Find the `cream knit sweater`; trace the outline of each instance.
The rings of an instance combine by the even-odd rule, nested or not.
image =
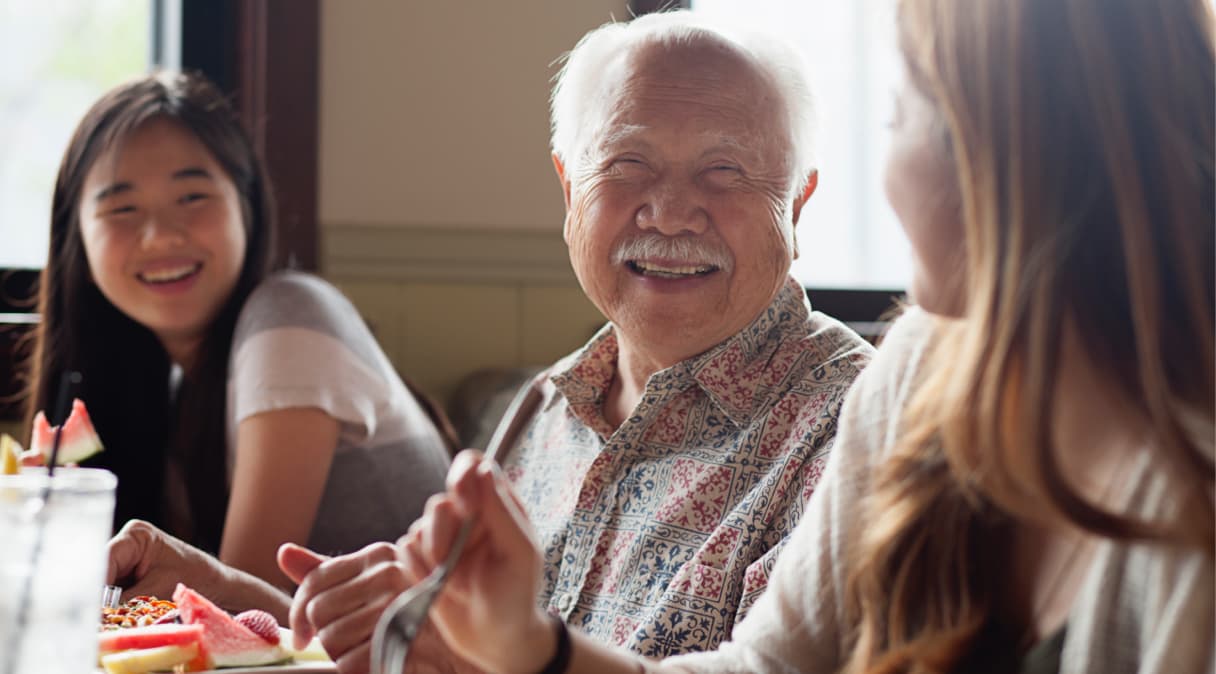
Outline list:
[[[719,651],[682,656],[646,666],[652,672],[836,672],[842,664],[845,630],[842,602],[846,573],[843,562],[864,526],[861,503],[874,469],[898,437],[898,421],[929,340],[934,319],[914,308],[896,322],[874,361],[858,379],[845,404],[835,445],[826,473],[793,537],[774,568],[768,589]],[[1216,674],[1212,556],[1149,545],[1102,542],[1070,614],[1060,670],[1067,673],[1108,674],[1135,672],[1158,674]],[[1150,516],[1168,507],[1166,482],[1146,464],[1137,467],[1127,486],[1129,510]]]

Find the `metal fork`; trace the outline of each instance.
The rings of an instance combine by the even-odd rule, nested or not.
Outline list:
[[[102,608],[118,608],[121,603],[121,598],[122,588],[114,585],[104,585],[102,595]]]
[[[471,518],[462,524],[445,559],[423,580],[399,596],[389,605],[381,616],[374,631],[371,646],[371,672],[381,674],[401,674],[412,643],[426,620],[431,606],[444,586],[451,571],[458,562],[473,525]],[[516,395],[488,444],[487,459],[498,461],[518,435],[539,404],[541,396],[537,381],[533,380]]]

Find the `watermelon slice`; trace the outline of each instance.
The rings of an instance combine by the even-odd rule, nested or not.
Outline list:
[[[164,646],[181,646],[201,641],[204,631],[202,625],[192,624],[161,624],[104,631],[99,633],[99,651],[106,653],[136,649],[145,649]]]
[[[91,421],[83,402],[74,398],[71,411],[63,426],[63,431],[57,459],[58,466],[72,463],[78,463],[101,451],[103,447]],[[55,430],[59,427],[49,425],[44,413],[40,410],[34,419],[31,441],[31,449],[35,450],[48,462],[53,448]]]
[[[202,646],[213,667],[245,667],[272,664],[286,660],[291,656],[279,644],[279,634],[273,634],[273,641],[260,635],[247,627],[237,622],[226,612],[216,606],[202,595],[179,583],[173,595],[184,625],[203,625]]]

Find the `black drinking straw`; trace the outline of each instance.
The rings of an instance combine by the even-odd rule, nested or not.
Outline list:
[[[63,429],[69,414],[68,404],[74,389],[80,384],[82,377],[79,372],[69,371],[62,375],[55,409],[58,422],[53,438],[51,455],[47,459],[48,471],[48,482],[45,495],[49,500],[50,490],[50,480],[56,467]]]
[[[35,515],[35,537],[31,558],[29,574],[22,587],[17,614],[16,627],[12,633],[7,653],[5,674],[15,674],[22,643],[21,638],[28,626],[29,612],[32,595],[32,586],[43,543],[48,507],[52,491],[52,479],[59,450],[63,428],[69,413],[68,406],[73,390],[82,380],[81,373],[72,371],[62,373],[55,410],[55,417],[58,421],[53,437],[51,454],[48,459],[47,482],[42,494],[42,507]]]

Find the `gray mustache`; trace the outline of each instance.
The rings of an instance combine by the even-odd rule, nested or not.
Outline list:
[[[712,244],[700,238],[688,236],[670,237],[659,235],[644,235],[618,243],[612,254],[612,263],[622,264],[629,260],[653,258],[663,258],[685,262],[691,265],[712,265],[724,271],[730,271],[733,266],[733,258],[729,252],[720,246]]]

